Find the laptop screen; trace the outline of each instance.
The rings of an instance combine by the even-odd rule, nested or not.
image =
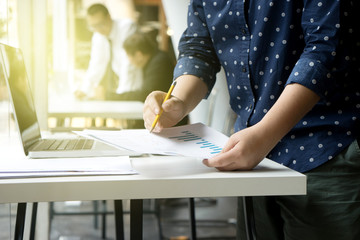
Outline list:
[[[20,49],[8,46],[0,43],[0,48],[1,56],[0,61],[4,72],[5,80],[7,83],[9,90],[14,113],[14,118],[17,123],[26,155],[28,147],[41,137],[40,130],[35,110],[34,102],[32,96],[29,79],[28,79],[25,67],[23,55]]]

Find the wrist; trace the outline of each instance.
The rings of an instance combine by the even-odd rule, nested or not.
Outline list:
[[[206,95],[207,93],[207,85],[199,78],[195,76],[191,75],[183,75],[176,79],[177,83],[173,91],[173,92],[172,96],[175,97],[184,103],[186,114],[190,113],[199,103]]]
[[[255,125],[258,129],[257,130],[261,135],[262,141],[269,153],[273,148],[274,148],[287,132],[282,132],[283,130],[280,125],[264,120],[264,119]]]
[[[262,119],[258,124],[267,139],[270,139],[273,144],[278,142],[301,120],[312,108],[317,102],[319,98],[315,93],[303,86],[298,84],[289,84],[285,89],[277,101]]]

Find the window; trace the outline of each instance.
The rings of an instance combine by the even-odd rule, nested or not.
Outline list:
[[[9,44],[14,46],[18,46],[17,25],[17,15],[16,0],[0,0],[0,42],[2,43]],[[2,139],[7,139],[3,136],[9,137],[13,132],[14,124],[12,124],[11,112],[11,108],[9,100],[9,96],[8,91],[4,77],[4,73],[1,64],[0,67],[0,135]]]

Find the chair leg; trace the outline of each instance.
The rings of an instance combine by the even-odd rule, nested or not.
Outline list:
[[[94,200],[93,202],[92,200],[94,215],[94,228],[97,229],[98,229],[98,214],[97,214],[99,210],[98,203],[98,201]]]
[[[26,210],[26,204],[28,203],[18,203],[17,208],[17,214],[16,218],[15,229],[14,240],[23,240],[25,224]]]
[[[102,239],[106,239],[106,217],[107,213],[106,200],[102,200],[102,202],[103,208],[101,216],[102,216]]]
[[[197,238],[196,230],[196,226],[195,209],[195,205],[194,198],[189,198],[189,203],[190,219],[191,236],[191,238],[192,240],[196,240]]]
[[[124,228],[123,213],[123,209],[122,200],[114,200],[114,207],[115,225],[115,234],[116,240],[123,240],[125,239],[124,232]]]
[[[161,220],[161,206],[159,202],[159,200],[155,199],[154,208],[155,215],[157,219],[158,227],[159,236],[159,240],[163,240],[163,234]]]
[[[34,202],[33,205],[31,219],[31,224],[29,240],[34,240],[35,238],[36,221],[37,217],[37,213],[38,203],[36,202]]]

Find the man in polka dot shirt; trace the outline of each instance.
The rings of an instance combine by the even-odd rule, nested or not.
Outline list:
[[[180,41],[178,62],[174,72],[174,78],[177,82],[171,98],[161,105],[166,93],[157,91],[150,94],[145,102],[144,113],[145,127],[149,129],[156,114],[163,108],[164,112],[154,131],[172,126],[191,111],[202,99],[207,97],[214,84],[216,74],[222,66],[226,73],[231,106],[238,116],[235,126],[235,131],[220,154],[204,161],[205,165],[222,170],[250,170],[266,157],[307,175],[308,191],[307,196],[267,197],[253,198],[257,239],[360,239],[360,151],[358,142],[360,122],[360,60],[359,19],[359,1],[341,0],[285,0],[281,1],[251,0],[236,1],[192,0],[189,5],[188,16],[188,26]],[[239,239],[246,239],[241,225],[238,232]],[[242,222],[241,204],[239,204],[239,226]]]

